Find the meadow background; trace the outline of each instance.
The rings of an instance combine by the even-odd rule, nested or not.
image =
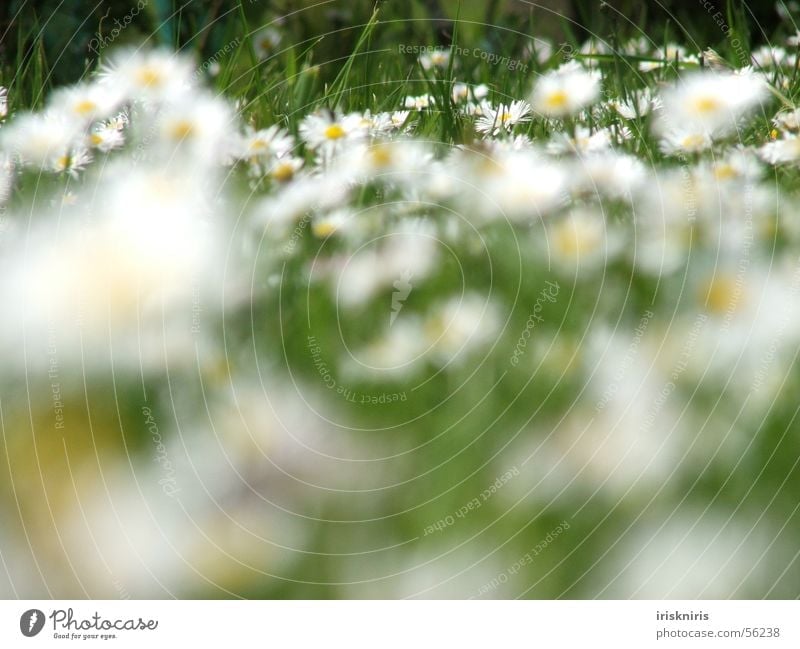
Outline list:
[[[4,168],[0,236],[0,431],[0,593],[3,597],[506,598],[794,598],[800,595],[800,435],[798,391],[800,225],[798,207],[798,5],[793,2],[523,2],[519,1],[249,2],[12,2],[0,9],[0,84],[8,91],[0,137]],[[94,79],[125,48],[154,53],[177,97],[129,95],[89,125],[89,148],[35,164],[21,156],[44,126],[23,130],[21,116],[49,111],[65,86]],[[696,73],[728,82],[748,65],[757,79],[749,106],[733,107],[742,92],[719,89],[723,129],[676,134],[658,125],[675,117],[684,95],[668,93]],[[535,93],[565,69],[590,90],[585,101]]]

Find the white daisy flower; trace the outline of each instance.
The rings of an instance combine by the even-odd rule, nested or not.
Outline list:
[[[773,165],[791,163],[797,163],[800,159],[800,137],[796,134],[784,134],[783,138],[765,144],[760,148],[758,152],[761,158],[767,162]]]
[[[562,66],[558,69],[543,76],[536,82],[531,99],[531,104],[534,110],[544,115],[561,118],[577,114],[581,110],[591,104],[598,98],[600,90],[600,83],[597,75],[586,71],[574,62]]]
[[[666,154],[699,153],[705,151],[711,148],[713,144],[711,137],[707,132],[701,131],[672,130],[666,133],[660,140],[660,150]]]
[[[782,131],[796,131],[800,130],[800,109],[793,109],[791,110],[781,111],[773,118],[772,122],[776,128]]]
[[[77,147],[72,149],[70,153],[58,157],[53,160],[51,164],[51,171],[58,173],[66,172],[73,177],[77,177],[78,173],[84,170],[88,164],[92,161],[92,157],[88,150],[84,147]]]
[[[463,362],[472,351],[487,346],[496,340],[502,323],[498,306],[475,292],[451,298],[436,307],[423,323],[423,329],[427,343],[430,344],[432,357],[437,364],[448,365],[453,362]]]
[[[588,128],[581,126],[576,126],[574,136],[571,137],[563,132],[554,134],[547,146],[547,152],[557,154],[569,152],[580,153],[593,153],[603,151],[607,149],[611,146],[611,133],[607,128],[597,129],[593,134]]]
[[[328,111],[320,111],[306,117],[301,123],[299,129],[300,135],[304,142],[313,150],[321,149],[324,154],[339,149],[343,145],[364,138],[367,134],[367,130],[364,126],[361,113],[351,113],[347,115],[342,115]]]
[[[419,61],[424,70],[430,70],[434,68],[445,69],[448,67],[450,60],[450,50],[438,49],[432,52],[419,55]]]
[[[653,110],[659,110],[661,106],[661,99],[653,96],[649,89],[646,89],[635,93],[626,101],[618,100],[613,100],[609,102],[609,106],[625,119],[634,119],[648,115]]]
[[[274,54],[282,39],[282,35],[280,31],[271,26],[267,26],[255,33],[253,37],[253,46],[258,57],[262,61],[268,58]]]
[[[629,199],[633,193],[644,185],[646,178],[645,167],[636,157],[611,151],[607,151],[588,155],[581,155],[576,161],[574,166],[575,172],[570,175],[573,185],[572,192],[591,196],[600,195],[612,198]]]
[[[93,84],[81,84],[61,89],[53,93],[48,103],[49,109],[55,112],[60,112],[80,123],[85,124],[106,117],[118,107],[122,99],[121,93],[109,84],[95,83]]]
[[[304,164],[304,160],[298,157],[289,155],[285,155],[272,162],[268,170],[270,177],[279,182],[287,182],[293,179]]]
[[[457,82],[453,84],[452,93],[453,102],[458,103],[470,100],[470,99],[478,101],[482,100],[488,95],[489,89],[486,84],[472,85],[461,82]]]
[[[519,99],[508,104],[499,104],[497,108],[488,110],[477,119],[475,127],[478,132],[487,135],[496,135],[501,131],[510,132],[517,124],[530,121],[531,117],[531,106],[525,101]]]
[[[119,148],[124,145],[125,138],[122,130],[111,125],[109,122],[99,124],[93,128],[91,132],[86,138],[86,142],[89,147],[95,148],[104,153],[106,153],[114,149]]]
[[[404,101],[404,108],[420,111],[435,105],[435,99],[430,95],[421,95],[419,96],[407,96]]]
[[[222,163],[224,149],[228,142],[235,123],[234,115],[227,102],[211,95],[195,93],[165,107],[158,115],[157,124],[161,144],[169,155],[177,151],[191,155],[197,164]]]
[[[712,137],[727,135],[735,129],[740,118],[763,102],[767,95],[767,87],[760,75],[750,73],[736,74],[726,72],[706,71],[688,75],[662,94],[663,108],[659,113],[659,119],[656,123],[657,130],[662,132],[675,129],[685,132],[704,133]]]
[[[575,208],[562,218],[555,219],[547,224],[547,249],[550,257],[556,265],[566,270],[571,270],[576,267],[587,268],[596,268],[605,264],[623,248],[624,241],[619,232],[607,226],[604,216],[599,210],[587,208]]]
[[[58,160],[68,155],[79,134],[78,128],[75,122],[66,118],[62,114],[50,113],[39,114],[25,113],[16,116],[11,123],[2,129],[2,143],[7,152],[17,156],[23,164],[43,169],[52,169]]]
[[[117,50],[108,62],[103,64],[100,73],[101,81],[130,99],[157,103],[175,100],[185,93],[192,85],[194,66],[187,57],[164,50],[142,51],[131,49]]]
[[[353,227],[356,223],[353,211],[347,208],[343,208],[325,214],[316,216],[312,221],[311,226],[311,232],[315,237],[323,239],[351,231]]]
[[[265,129],[256,130],[251,127],[247,127],[245,133],[239,137],[234,148],[234,155],[238,158],[244,160],[261,160],[265,158],[280,157],[290,152],[295,146],[294,140],[286,130],[277,125],[273,125]]]
[[[751,52],[751,59],[754,65],[758,67],[771,68],[783,66],[787,64],[787,53],[785,49],[781,47],[776,47],[764,45]]]

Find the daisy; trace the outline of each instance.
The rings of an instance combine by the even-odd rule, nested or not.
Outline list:
[[[363,124],[362,114],[356,113],[351,113],[347,115],[343,115],[329,111],[321,111],[310,115],[303,119],[299,128],[300,136],[307,145],[313,150],[321,149],[325,154],[333,151],[348,143],[359,140],[368,134]]]
[[[106,153],[114,149],[119,148],[124,145],[125,139],[124,135],[121,129],[115,127],[108,123],[101,123],[92,129],[91,133],[86,137],[87,146],[95,148],[104,153]]]
[[[433,106],[435,102],[433,97],[429,95],[422,95],[418,96],[407,96],[404,101],[404,108],[420,111]]]
[[[311,232],[315,237],[324,239],[332,236],[335,234],[340,234],[352,229],[355,224],[355,220],[353,212],[348,209],[344,208],[313,218],[311,225]]]
[[[253,37],[253,46],[260,61],[262,61],[272,56],[275,52],[282,39],[282,33],[273,27],[269,26],[258,31]]]
[[[450,51],[437,49],[430,53],[421,54],[419,57],[419,61],[424,70],[430,70],[434,68],[445,69],[448,67],[450,59]]]
[[[646,116],[653,110],[659,110],[661,105],[661,99],[653,96],[649,89],[647,89],[634,93],[627,101],[613,100],[609,102],[609,106],[625,119],[634,119]]]
[[[10,124],[2,129],[2,139],[4,147],[9,153],[16,155],[23,164],[42,169],[52,169],[58,159],[67,156],[78,135],[78,130],[74,121],[66,119],[62,114],[48,113],[41,114],[25,113],[17,116]]]
[[[292,150],[295,144],[293,139],[286,130],[275,124],[265,129],[255,130],[251,127],[247,128],[245,133],[239,138],[235,145],[234,154],[237,158],[244,160],[248,159],[257,161],[266,158],[283,156]]]
[[[101,67],[100,76],[101,80],[116,92],[120,93],[132,100],[139,100],[158,103],[175,100],[185,93],[192,85],[194,67],[188,58],[165,50],[141,51],[130,49],[116,51],[111,59]]]
[[[279,182],[287,182],[293,179],[297,173],[303,166],[304,162],[303,159],[289,155],[284,155],[273,162],[268,171],[270,177]]]
[[[795,131],[800,130],[800,109],[791,109],[793,110],[782,111],[775,116],[772,121],[776,128],[783,131]]]
[[[561,118],[577,114],[580,110],[593,103],[599,95],[600,85],[597,75],[587,72],[578,63],[573,62],[563,65],[558,69],[543,76],[537,81],[532,94],[531,103],[534,109],[539,113],[549,116]]]
[[[768,163],[776,165],[778,164],[795,163],[800,160],[800,136],[793,134],[784,134],[783,138],[764,144],[758,151],[759,156]]]
[[[611,144],[611,132],[607,129],[599,129],[592,133],[588,128],[581,126],[576,126],[573,138],[562,132],[555,134],[547,146],[547,151],[551,153],[557,154],[569,152],[582,153],[590,153],[602,151],[608,149]]]
[[[92,156],[86,148],[82,147],[78,147],[73,149],[70,153],[60,156],[54,159],[51,164],[51,171],[58,173],[66,172],[73,177],[77,177],[79,171],[83,171],[87,165],[91,162]]]
[[[659,111],[659,119],[656,124],[657,130],[663,131],[672,129],[707,134],[712,137],[728,134],[736,128],[739,118],[758,106],[766,99],[767,87],[760,75],[751,73],[737,74],[726,72],[713,72],[710,71],[688,75],[662,94],[663,110]]]
[[[712,140],[708,133],[701,131],[674,130],[665,134],[660,141],[660,149],[666,154],[699,153],[710,149],[713,144]]]
[[[432,348],[433,359],[439,364],[447,365],[454,361],[463,361],[471,351],[488,345],[496,339],[501,327],[500,309],[492,302],[475,293],[468,294],[452,298],[435,307],[423,324],[425,337]]]
[[[501,131],[510,132],[517,124],[530,121],[531,107],[526,101],[518,100],[507,104],[501,104],[495,109],[490,109],[477,120],[475,127],[478,132],[487,135],[496,135]]]
[[[78,122],[84,124],[106,117],[117,108],[123,98],[115,88],[108,84],[95,83],[93,84],[80,84],[56,91],[48,102],[50,110],[57,112],[62,112],[65,116]]]
[[[643,186],[646,176],[644,165],[635,157],[610,151],[606,151],[589,155],[582,155],[575,161],[575,173],[570,175],[572,182],[572,192],[591,195],[599,194],[613,198],[629,199],[636,190]]]
[[[223,147],[228,140],[234,121],[234,116],[228,104],[220,99],[209,94],[193,94],[167,106],[158,116],[157,125],[160,136],[160,143],[168,154],[178,151],[192,155],[197,163],[222,162]]]
[[[488,95],[489,89],[486,84],[482,84],[471,86],[468,84],[460,82],[456,82],[453,86],[452,91],[452,97],[454,102],[457,103],[471,99],[479,101],[483,99]]]
[[[618,233],[607,228],[603,214],[598,211],[587,208],[573,209],[569,214],[548,224],[548,252],[557,264],[568,269],[577,266],[595,268],[606,263],[611,256],[622,249],[623,240]]]

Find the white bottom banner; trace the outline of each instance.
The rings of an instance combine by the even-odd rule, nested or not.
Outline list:
[[[606,647],[800,647],[800,601],[318,601],[127,601],[5,601],[0,604],[0,647],[90,646],[137,647],[184,647],[195,641],[205,648],[226,644],[230,647],[325,647],[370,648],[447,647],[472,648],[505,645],[517,647],[565,646]]]

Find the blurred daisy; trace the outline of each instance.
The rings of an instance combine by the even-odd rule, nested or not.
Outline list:
[[[727,134],[735,129],[740,118],[765,100],[767,93],[767,87],[764,81],[759,75],[751,73],[739,74],[710,71],[688,75],[663,93],[663,110],[659,111],[659,119],[656,123],[657,129],[662,132],[675,129],[686,132],[703,133],[713,137]]]
[[[661,99],[653,96],[649,89],[646,89],[635,93],[627,100],[613,100],[609,102],[609,106],[625,119],[634,119],[648,115],[653,110],[659,110],[661,105]]]
[[[548,152],[556,154],[569,152],[582,153],[593,153],[602,151],[608,149],[611,144],[611,132],[607,129],[597,129],[593,134],[588,127],[576,126],[574,133],[572,137],[563,132],[555,133],[547,146]]]
[[[694,131],[672,130],[664,135],[660,141],[660,147],[661,151],[668,154],[699,153],[710,149],[714,142],[706,131]]]
[[[282,39],[282,35],[280,31],[271,26],[267,26],[255,33],[253,37],[253,44],[257,57],[262,61],[272,56],[275,52]]]
[[[96,83],[92,84],[80,84],[58,90],[53,94],[48,103],[50,110],[57,112],[61,112],[68,117],[84,124],[106,117],[117,108],[122,100],[122,96],[118,89],[109,84]]]
[[[109,123],[102,123],[94,127],[86,139],[88,147],[95,148],[104,153],[120,147],[124,145],[125,139],[124,135],[121,129],[115,127]]]
[[[234,125],[234,115],[227,102],[208,94],[199,94],[195,93],[167,106],[159,113],[157,120],[160,142],[168,154],[179,151],[193,156],[196,164],[221,163],[224,148],[230,140],[232,129]]]
[[[800,160],[800,136],[793,134],[785,134],[783,138],[765,144],[759,149],[758,153],[762,159],[771,164],[778,164],[795,163]]]
[[[486,346],[496,339],[502,323],[498,307],[491,301],[475,293],[467,294],[451,298],[434,308],[423,324],[423,330],[428,343],[432,348],[432,357],[438,364],[447,365],[454,361],[463,361],[471,351]]]
[[[115,52],[109,60],[102,65],[100,72],[100,79],[113,90],[126,96],[131,100],[140,100],[148,102],[162,102],[175,100],[191,88],[194,71],[194,67],[190,59],[182,55],[164,50],[141,51],[132,49],[123,49]]]
[[[577,114],[582,109],[594,102],[599,97],[600,85],[597,75],[586,71],[576,62],[563,65],[558,69],[543,76],[536,82],[531,99],[531,104],[534,110],[547,116],[556,117],[565,117]]]
[[[489,91],[487,84],[481,84],[473,86],[461,82],[457,82],[453,84],[452,93],[453,102],[458,103],[472,99],[478,101],[485,99]]]
[[[420,111],[433,106],[435,102],[433,97],[429,95],[422,95],[418,96],[407,96],[404,101],[404,108]]]
[[[8,93],[7,88],[0,86],[0,120],[5,119],[8,113]]]
[[[9,125],[5,126],[2,131],[2,142],[6,151],[16,156],[23,164],[43,169],[52,169],[58,161],[67,156],[79,134],[78,128],[73,120],[69,120],[59,113],[46,113],[42,114],[24,113],[16,116]]]
[[[430,53],[421,54],[419,57],[419,61],[424,70],[429,70],[435,68],[444,69],[448,67],[450,60],[450,50],[438,49]]]

